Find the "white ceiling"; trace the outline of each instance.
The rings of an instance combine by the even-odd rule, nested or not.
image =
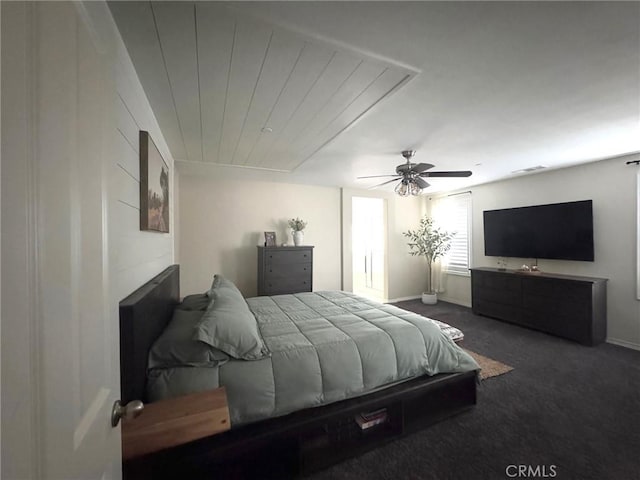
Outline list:
[[[640,151],[640,3],[628,2],[189,2],[111,2],[110,7],[181,174],[214,174],[219,178],[245,178],[363,188],[378,183],[374,180],[356,180],[356,176],[390,174],[401,161],[400,150],[417,149],[415,161],[433,163],[437,170],[473,170],[472,178],[430,179],[431,191],[453,189],[508,177],[515,171],[539,165],[554,168]]]

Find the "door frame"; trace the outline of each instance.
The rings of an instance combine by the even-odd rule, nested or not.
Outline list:
[[[388,290],[389,266],[388,262],[389,258],[389,227],[388,229],[389,217],[388,211],[389,205],[389,197],[393,196],[384,192],[374,192],[366,190],[341,188],[342,237],[341,290],[352,292],[353,280],[352,232],[352,201],[353,197],[359,197],[383,199],[384,255],[384,274],[383,301],[386,302],[389,300]]]

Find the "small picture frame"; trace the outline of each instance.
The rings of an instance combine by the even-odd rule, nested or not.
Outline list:
[[[264,232],[265,240],[265,246],[268,247],[275,247],[276,245],[276,233],[274,232]]]

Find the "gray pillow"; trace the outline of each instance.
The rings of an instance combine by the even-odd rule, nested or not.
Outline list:
[[[155,342],[150,350],[148,361],[148,368],[166,368],[180,366],[195,366],[214,367],[219,366],[227,362],[229,358],[226,354],[206,343],[201,342],[194,339],[194,330],[199,323],[203,315],[203,311],[195,311],[176,309],[171,320],[161,335]]]
[[[205,311],[212,299],[205,293],[201,294],[196,294],[185,296],[182,302],[175,307],[177,309],[186,310]]]
[[[205,294],[209,297],[213,297],[213,291],[218,288],[224,287],[228,287],[236,290],[241,294],[234,283],[231,281],[218,274],[215,274],[212,284],[210,288]]]
[[[194,338],[211,346],[221,350],[234,358],[246,360],[255,360],[271,356],[260,334],[256,320],[243,297],[236,287],[232,284],[216,287],[212,293],[213,301],[208,308],[194,332]]]

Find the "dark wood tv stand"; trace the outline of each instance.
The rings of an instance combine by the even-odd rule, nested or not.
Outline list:
[[[606,285],[607,279],[547,273],[534,274],[512,270],[500,270],[493,268],[471,268],[472,288],[472,308],[474,313],[521,325],[573,340],[583,344],[593,346],[605,341],[607,320],[606,311]]]

